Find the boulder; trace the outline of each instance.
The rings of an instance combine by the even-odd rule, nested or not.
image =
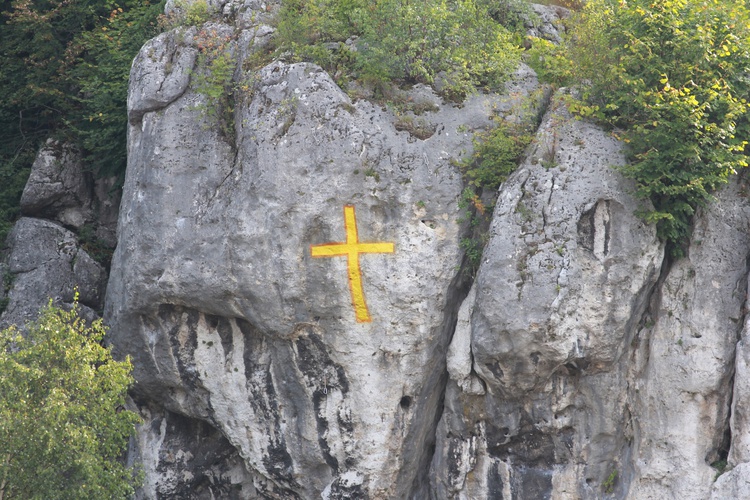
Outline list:
[[[102,309],[106,275],[105,270],[81,248],[75,235],[54,222],[30,218],[20,218],[8,236],[8,264],[4,283],[8,292],[7,305],[0,319],[0,326],[5,327],[12,324],[20,326],[37,318],[39,310],[51,300],[58,306],[71,304],[77,291],[83,314],[89,319],[94,319]]]

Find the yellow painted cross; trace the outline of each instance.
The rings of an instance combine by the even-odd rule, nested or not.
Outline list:
[[[359,242],[354,206],[346,205],[344,209],[344,216],[346,236],[346,242],[330,243],[310,246],[311,256],[315,258],[347,256],[348,277],[353,305],[357,322],[370,322],[371,318],[365,300],[362,282],[362,274],[359,259],[359,253],[394,253],[394,244],[387,242],[363,243]]]

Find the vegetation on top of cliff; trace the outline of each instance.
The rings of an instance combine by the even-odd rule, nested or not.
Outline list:
[[[28,333],[23,336],[13,327],[0,332],[0,499],[54,498],[61,499],[96,499],[127,498],[132,495],[139,479],[137,473],[124,465],[121,459],[138,418],[137,414],[124,409],[127,390],[132,381],[130,360],[119,362],[112,359],[110,351],[100,345],[106,330],[99,319],[89,326],[79,316],[77,302],[69,312],[50,306],[43,309],[38,320],[28,325]]]
[[[549,47],[536,53],[537,70],[557,83],[586,82],[581,86],[583,102],[572,105],[572,110],[608,123],[628,145],[630,163],[621,169],[625,175],[635,180],[637,195],[652,202],[653,210],[643,210],[645,220],[656,224],[660,237],[667,241],[674,255],[682,255],[690,234],[692,217],[696,210],[712,200],[711,193],[727,181],[728,177],[748,164],[750,77],[750,14],[745,0],[667,0],[655,2],[648,0],[591,0],[573,20],[567,46],[559,50]]]
[[[501,83],[517,65],[521,52],[510,31],[494,19],[502,17],[512,19],[513,8],[502,9],[487,0],[376,0],[291,0],[284,2],[280,11],[276,40],[280,53],[291,53],[295,59],[315,62],[331,73],[339,82],[356,79],[378,86],[395,81],[436,84],[444,95],[459,99],[481,86],[495,87]]]
[[[0,96],[0,130],[4,131],[0,139],[0,241],[4,237],[18,213],[19,200],[35,155],[41,143],[50,137],[74,143],[82,149],[89,166],[102,175],[124,175],[126,159],[126,104],[128,80],[131,62],[144,42],[157,32],[157,17],[162,12],[164,3],[132,0],[81,0],[72,2],[60,0],[2,0],[0,4]]]

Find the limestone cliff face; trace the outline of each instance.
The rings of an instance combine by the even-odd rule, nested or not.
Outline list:
[[[719,194],[718,201],[698,217],[688,257],[669,263],[653,230],[633,215],[639,205],[630,195],[632,188],[611,167],[623,162],[620,143],[593,125],[570,119],[563,106],[554,102],[538,132],[535,149],[501,189],[488,245],[472,291],[462,306],[448,358],[450,377],[430,476],[437,498],[744,498],[750,493],[741,467],[714,483],[717,472],[711,465],[730,453],[730,466],[747,460],[741,404],[745,386],[737,371],[732,430],[728,426],[736,345],[745,312],[747,270],[746,257],[748,212],[740,186],[732,185]],[[554,166],[547,168],[536,160],[546,151],[554,151]]]
[[[533,72],[522,64],[503,94],[475,95],[459,106],[444,102],[428,88],[417,87],[402,96],[428,112],[410,118],[421,130],[413,135],[403,117],[365,100],[352,101],[323,70],[313,65],[275,62],[255,71],[242,62],[274,31],[267,25],[274,2],[211,1],[222,21],[163,33],[143,47],[130,72],[128,168],[104,310],[115,352],[133,357],[136,380],[132,404],[144,417],[128,456],[141,462],[146,476],[140,498],[513,499],[683,498],[750,498],[750,390],[745,380],[750,358],[746,319],[750,216],[743,179],[734,179],[697,218],[687,257],[668,260],[654,230],[635,215],[642,202],[632,197],[633,186],[612,167],[624,163],[623,145],[596,125],[570,117],[560,93],[548,101]],[[85,302],[100,308],[103,272],[69,233],[93,218],[92,184],[71,168],[73,151],[60,148],[42,153],[25,198],[26,213],[54,220],[22,219],[11,237],[10,273],[16,275],[4,321],[24,321],[32,312],[31,290],[69,302],[74,285],[84,283]],[[525,100],[546,110],[524,162],[500,188],[481,265],[472,277],[460,241],[472,233],[458,204],[464,185],[456,161],[472,150],[472,132],[489,127],[495,114],[516,120]],[[206,32],[226,40],[236,66],[234,102],[217,115],[196,84]],[[539,7],[546,34],[554,40],[553,12]],[[724,459],[730,470],[719,477],[711,464]],[[30,241],[45,241],[32,256]]]
[[[428,474],[446,379],[445,357],[457,311],[469,282],[462,268],[460,195],[464,186],[455,160],[472,148],[472,130],[490,126],[493,113],[511,112],[515,101],[539,86],[528,68],[519,71],[513,95],[474,96],[461,107],[446,106],[427,88],[417,88],[406,97],[433,111],[418,118],[431,133],[418,137],[397,128],[394,114],[365,100],[353,102],[323,71],[312,65],[275,62],[259,70],[244,71],[242,61],[260,28],[212,24],[210,29],[220,33],[238,29],[229,46],[238,59],[236,82],[251,82],[249,90],[236,96],[231,135],[213,123],[204,98],[187,77],[203,69],[196,66],[196,28],[162,34],[146,46],[133,64],[130,98],[129,162],[120,215],[118,247],[114,255],[105,311],[116,353],[133,356],[136,380],[135,396],[148,420],[139,433],[139,452],[147,473],[144,497],[168,496],[205,487],[216,495],[227,494],[219,484],[238,485],[228,490],[244,498],[405,498],[429,490]],[[215,486],[196,462],[203,448],[189,441],[175,419],[208,424],[235,451],[226,460],[244,465],[243,475],[231,474],[229,465],[219,467]],[[178,441],[197,448],[181,452],[196,458],[167,466],[160,446]],[[180,482],[179,466],[188,470],[192,479]]]

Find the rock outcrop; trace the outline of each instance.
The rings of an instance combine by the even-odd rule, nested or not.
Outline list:
[[[4,281],[8,290],[7,305],[0,319],[3,328],[13,324],[20,326],[36,319],[40,308],[47,305],[51,298],[57,306],[72,303],[77,291],[82,311],[91,320],[102,310],[107,275],[105,271],[79,244],[76,235],[51,221],[31,218],[22,218],[15,225],[8,237],[8,262]]]
[[[208,425],[220,432],[244,461],[247,476],[227,475],[244,498],[369,498],[403,498],[428,490],[428,472],[446,377],[445,357],[457,310],[466,292],[458,201],[464,185],[456,161],[472,147],[472,130],[490,126],[493,114],[512,111],[514,103],[539,85],[528,67],[519,72],[513,95],[472,96],[462,107],[445,104],[427,88],[416,88],[413,98],[426,101],[432,111],[419,116],[431,133],[417,134],[381,106],[362,100],[353,102],[324,71],[313,65],[275,62],[257,71],[241,71],[243,59],[258,30],[246,31],[215,23],[202,31],[233,34],[229,48],[238,58],[235,80],[250,87],[235,96],[233,115],[218,118],[187,76],[200,71],[192,44],[202,35],[194,28],[163,34],[145,46],[133,65],[130,98],[129,161],[119,225],[119,243],[113,261],[105,312],[116,352],[134,358],[137,397],[156,415],[179,415],[197,427]],[[175,496],[180,490],[169,487],[174,471],[152,460],[144,496]],[[170,429],[154,434],[155,416],[139,430],[140,456],[162,456],[148,447],[179,442]],[[218,127],[216,118],[233,127]]]
[[[471,294],[463,304],[448,360],[456,359],[446,394],[445,412],[438,428],[438,447],[430,475],[437,498],[657,498],[662,497],[709,498],[717,471],[709,465],[726,457],[729,447],[728,421],[735,347],[743,319],[747,274],[746,253],[736,249],[750,247],[747,234],[749,213],[735,184],[724,190],[715,204],[697,218],[693,241],[685,258],[666,262],[654,231],[634,216],[641,203],[631,197],[632,188],[610,167],[624,161],[621,144],[594,126],[573,120],[561,107],[550,110],[528,159],[501,188],[488,244]],[[741,391],[742,382],[736,377],[735,390]],[[732,431],[733,436],[745,434],[744,428]],[[737,423],[743,412],[733,411]],[[734,481],[734,491],[745,491]]]
[[[438,498],[547,498],[550,492],[566,493],[571,498],[601,498],[601,484],[629,458],[628,372],[632,364],[631,352],[662,266],[663,250],[652,227],[647,226],[634,215],[639,203],[629,194],[633,187],[610,167],[625,162],[620,143],[599,128],[571,117],[557,99],[539,129],[535,149],[501,189],[490,230],[490,236],[472,293],[462,307],[468,321],[459,323],[450,352],[464,359],[461,377],[451,374],[431,477]]]
[[[349,98],[318,66],[277,61],[257,70],[245,64],[272,33],[267,15],[276,3],[210,1],[221,20],[164,33],[147,43],[133,64],[129,100],[128,170],[105,309],[115,353],[132,356],[137,380],[132,405],[144,416],[130,454],[147,472],[141,498],[422,498],[451,499],[740,498],[747,494],[750,441],[744,415],[748,404],[746,318],[748,216],[742,179],[725,188],[714,203],[696,216],[693,238],[684,259],[668,258],[655,230],[635,215],[644,202],[633,197],[633,186],[615,167],[626,162],[624,145],[597,125],[570,116],[561,93],[554,98],[521,167],[501,186],[477,277],[467,272],[461,241],[472,234],[458,206],[464,185],[457,161],[472,150],[472,132],[490,127],[493,116],[518,114],[518,102],[544,95],[532,71],[522,65],[504,95],[474,95],[460,106],[445,103],[427,87],[416,87],[404,95],[426,113],[395,115],[378,104]],[[236,66],[231,106],[213,101],[199,90],[196,76],[207,72],[206,37],[220,37]],[[537,9],[545,21],[539,32],[555,40],[553,9]],[[723,459],[731,470],[715,480]]]
[[[49,140],[38,153],[23,191],[20,203],[21,212],[25,216],[50,220],[72,230],[80,232],[85,226],[89,227],[90,237],[96,237],[106,246],[114,248],[116,241],[116,229],[119,204],[119,190],[115,189],[116,177],[97,177],[87,170],[78,150],[72,145]]]
[[[92,217],[93,179],[89,172],[85,173],[79,153],[72,146],[49,140],[44,148],[40,150],[32,167],[30,176],[25,186],[20,202],[22,212],[26,215],[39,216],[56,219],[61,223],[77,228],[81,227]]]
[[[87,246],[106,253],[108,245],[115,245],[116,216],[119,198],[110,191],[115,179],[97,179],[85,170],[80,154],[70,145],[50,140],[39,150],[21,199],[21,210],[24,215],[14,226],[6,240],[6,261],[3,265],[3,296],[4,307],[0,321],[0,326],[5,327],[14,324],[20,327],[37,318],[39,310],[52,300],[57,306],[68,306],[73,302],[77,292],[82,313],[89,319],[97,318],[103,308],[107,274],[105,267],[86,250]]]

